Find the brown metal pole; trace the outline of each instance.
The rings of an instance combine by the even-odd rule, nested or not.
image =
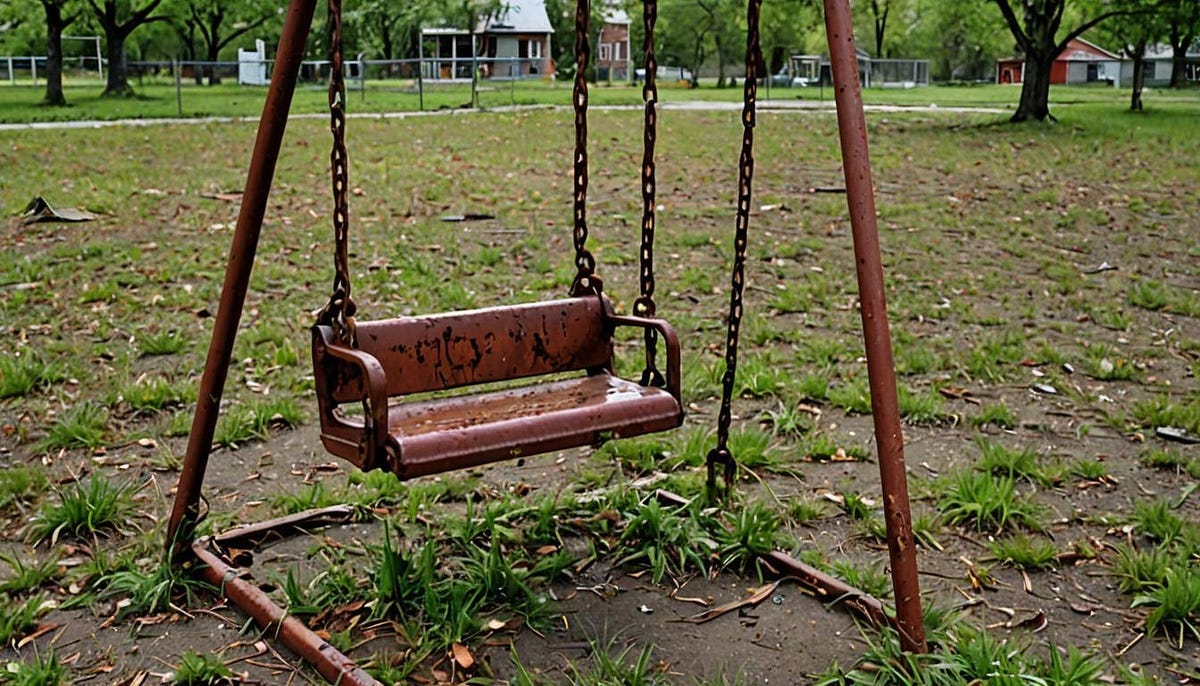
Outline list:
[[[824,0],[826,28],[833,76],[844,171],[852,230],[875,432],[883,495],[888,544],[900,639],[904,651],[922,653],[927,651],[921,608],[915,546],[913,536],[892,349],[889,328],[864,115],[849,0]]]
[[[279,45],[271,84],[262,114],[244,191],[205,367],[200,383],[192,426],[168,526],[167,549],[173,563],[186,558],[198,519],[201,489],[211,448],[221,400],[250,278],[266,207],[290,107],[317,0],[291,0]]]
[[[365,672],[346,656],[314,633],[301,622],[272,601],[257,585],[239,576],[239,570],[230,566],[219,556],[206,547],[202,540],[191,550],[202,565],[200,573],[204,580],[218,588],[223,596],[248,613],[265,632],[276,635],[288,648],[312,665],[330,683],[339,686],[381,686],[379,682]]]

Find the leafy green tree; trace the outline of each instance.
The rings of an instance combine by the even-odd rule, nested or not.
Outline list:
[[[1159,0],[1127,0],[1131,9],[1138,9],[1138,12],[1107,23],[1101,27],[1101,36],[1109,44],[1120,47],[1121,52],[1132,60],[1132,75],[1130,109],[1134,111],[1143,111],[1142,95],[1145,81],[1145,54],[1148,46],[1160,42],[1167,35],[1167,22],[1163,12],[1159,11]]]
[[[1181,88],[1187,85],[1186,72],[1187,52],[1200,36],[1200,0],[1160,0],[1160,9],[1165,16],[1168,27],[1167,35],[1172,49],[1172,69],[1170,85],[1173,88]]]
[[[1094,7],[1084,7],[1080,0],[1022,0],[1019,4],[1011,0],[993,0],[1000,10],[1020,50],[1025,56],[1024,74],[1018,107],[1011,118],[1013,122],[1053,119],[1048,104],[1052,64],[1069,42],[1108,18],[1132,13],[1122,0],[1119,10],[1115,2],[1096,2]],[[1072,28],[1063,31],[1064,18],[1069,4],[1077,13],[1089,10],[1087,18],[1071,22]],[[1023,16],[1018,16],[1018,10],[1022,11]]]
[[[278,17],[280,5],[269,0],[243,0],[234,4],[220,0],[186,0],[178,6],[179,14],[177,21],[183,28],[181,35],[198,38],[204,51],[192,54],[212,63],[219,60],[221,51],[240,37],[259,28]],[[206,68],[210,85],[220,83],[220,75],[210,66]]]
[[[139,7],[138,3],[127,0],[86,0],[105,35],[108,66],[106,85],[103,95],[107,97],[127,97],[135,94],[128,81],[128,69],[126,55],[126,41],[136,29],[148,23],[168,20],[167,16],[154,14],[161,4],[163,0],[148,0]]]

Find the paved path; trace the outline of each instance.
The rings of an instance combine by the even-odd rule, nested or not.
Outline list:
[[[197,118],[158,118],[19,123],[0,123],[0,132],[11,131],[88,129],[112,127],[155,127],[159,126],[219,123],[257,123],[258,117],[201,117]],[[547,109],[547,106],[518,106],[512,107],[491,108],[487,110],[444,110],[424,112],[358,113],[348,114],[350,118],[385,119],[429,116],[463,115],[531,109]],[[1009,114],[1008,109],[977,107],[942,107],[932,104],[927,106],[866,105],[864,111],[885,113],[922,112]],[[759,100],[759,112],[834,112],[834,102],[790,100]],[[710,111],[741,111],[742,102],[689,101],[659,104],[662,110]],[[592,106],[593,111],[642,110],[642,105],[623,106]],[[325,119],[329,115],[322,113],[292,114],[290,119]],[[570,106],[552,106],[548,108],[568,110]]]

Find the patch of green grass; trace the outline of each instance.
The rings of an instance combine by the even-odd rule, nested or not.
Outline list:
[[[714,534],[718,547],[718,554],[723,567],[738,570],[745,570],[750,568],[760,555],[768,553],[775,549],[780,540],[781,518],[777,512],[760,502],[752,502],[733,513],[726,513],[725,518],[725,527],[719,528]]]
[[[596,454],[616,460],[629,473],[639,475],[648,474],[658,470],[666,470],[671,461],[673,444],[667,438],[656,436],[607,441]]]
[[[768,410],[766,416],[768,425],[776,436],[791,438],[799,438],[812,429],[812,418],[809,412],[801,409],[796,405],[791,405],[782,403],[774,410]]]
[[[1052,542],[1042,537],[1032,537],[1023,533],[1019,533],[988,543],[987,547],[998,561],[1019,569],[1030,570],[1044,569],[1050,567],[1055,563],[1057,552]]]
[[[53,545],[63,533],[76,538],[84,538],[115,530],[120,525],[126,523],[126,516],[131,508],[131,486],[116,484],[98,473],[86,483],[77,482],[59,493],[59,503],[42,505],[29,525],[28,534],[31,541],[38,542],[49,539]]]
[[[317,481],[314,483],[302,486],[293,490],[287,490],[272,497],[271,502],[273,507],[283,514],[293,514],[312,509],[322,508],[345,503],[346,499],[345,495],[338,491],[327,490],[323,482]]]
[[[1133,360],[1118,354],[1111,347],[1103,345],[1093,345],[1088,349],[1087,373],[1098,380],[1113,381],[1130,381],[1136,379],[1137,373]]]
[[[12,465],[0,470],[0,513],[11,506],[18,506],[32,501],[44,491],[48,484],[48,480],[44,469],[38,467],[22,465]]]
[[[774,396],[783,390],[785,381],[788,373],[778,362],[765,355],[750,355],[738,364],[736,378],[736,395],[740,397],[761,398]]]
[[[1129,594],[1140,593],[1162,586],[1166,578],[1167,570],[1178,562],[1177,556],[1169,551],[1165,546],[1154,546],[1144,551],[1130,546],[1121,545],[1116,547],[1117,555],[1110,569],[1110,574],[1116,578],[1118,589],[1123,593]]]
[[[101,598],[117,599],[118,617],[143,616],[165,611],[177,602],[189,607],[198,593],[217,591],[212,586],[200,580],[193,572],[151,557],[136,559],[131,556],[125,556],[97,579],[94,585]]]
[[[591,661],[581,666],[572,661],[567,678],[569,686],[612,686],[618,684],[625,686],[657,686],[669,683],[667,677],[659,670],[658,665],[652,658],[653,646],[647,644],[634,654],[635,646],[630,645],[619,651],[615,650],[616,638],[605,646],[593,641],[590,648]]]
[[[213,686],[226,683],[232,678],[234,672],[217,656],[210,653],[203,654],[188,650],[181,655],[179,664],[174,671],[172,683],[182,686]]]
[[[755,426],[745,426],[735,429],[729,434],[728,448],[740,467],[753,470],[762,470],[773,472],[787,469],[785,465],[781,463],[779,453],[772,441],[772,434]]]
[[[41,594],[37,594],[19,602],[7,601],[5,611],[0,613],[0,645],[8,645],[11,641],[27,634],[37,626],[37,618],[53,607],[54,603]]]
[[[1163,449],[1152,449],[1143,452],[1141,459],[1145,465],[1158,469],[1167,470],[1185,473],[1194,479],[1200,479],[1200,459],[1190,456],[1185,456],[1179,450]],[[0,487],[0,493],[4,492]]]
[[[831,573],[851,586],[875,598],[886,599],[892,595],[893,589],[891,577],[880,562],[865,566],[856,565],[848,561],[840,560],[833,563]]]
[[[923,393],[916,393],[902,385],[897,388],[898,394],[898,404],[901,417],[910,424],[917,425],[928,425],[940,423],[948,418],[943,397],[934,389],[928,389]]]
[[[51,650],[47,655],[35,655],[32,660],[13,660],[5,663],[0,669],[0,684],[7,684],[11,686],[61,686],[68,683],[67,676],[67,667],[60,662],[55,651]]]
[[[968,351],[965,362],[965,370],[971,378],[991,383],[999,383],[1007,381],[1012,377],[1012,368],[1026,357],[1025,336],[1019,331],[1007,331],[1003,333],[987,337]]]
[[[66,373],[60,365],[46,361],[40,356],[26,350],[0,355],[0,399],[12,397],[22,397],[37,389],[46,387],[66,379]]]
[[[163,377],[156,376],[137,380],[135,383],[125,385],[119,392],[118,400],[125,403],[135,412],[155,413],[168,408],[181,406],[192,397],[192,384],[184,384],[174,383]]]
[[[15,594],[25,594],[40,587],[59,575],[57,555],[52,555],[39,559],[35,556],[29,555],[16,555],[0,554],[0,560],[7,564],[11,571],[0,584],[0,593]]]
[[[617,546],[624,553],[618,564],[643,563],[649,567],[653,581],[658,584],[667,572],[683,574],[689,571],[707,572],[710,557],[716,552],[717,545],[703,529],[696,506],[692,505],[672,508],[664,507],[654,497],[644,500],[629,514]]]
[[[1026,447],[1017,449],[1009,448],[992,439],[980,437],[975,441],[981,452],[981,458],[975,465],[976,469],[989,475],[1014,479],[1023,479],[1033,483],[1045,484],[1049,482],[1047,472],[1039,462],[1037,454],[1030,448]]]
[[[1174,398],[1166,393],[1135,404],[1131,414],[1146,428],[1167,427],[1180,428],[1194,434],[1200,434],[1200,394],[1195,393],[1185,398]]]
[[[1002,401],[982,405],[977,413],[971,416],[970,422],[973,426],[980,427],[991,425],[1001,429],[1011,429],[1015,427],[1017,422],[1016,412]]]
[[[45,450],[81,448],[93,449],[101,447],[105,444],[105,436],[109,417],[107,409],[98,403],[91,401],[81,401],[70,407],[50,426],[46,438],[40,443]]]
[[[1200,571],[1193,565],[1173,566],[1167,569],[1161,585],[1137,596],[1133,602],[1132,607],[1146,606],[1152,608],[1146,620],[1146,631],[1151,634],[1162,633],[1179,648],[1183,647],[1184,639],[1189,637],[1200,643]]]
[[[796,391],[800,394],[802,398],[815,402],[820,402],[824,401],[828,398],[829,386],[829,380],[825,374],[817,373],[810,373],[801,376],[796,385]]]
[[[147,332],[138,338],[137,346],[142,356],[157,356],[178,354],[186,349],[190,339],[182,333],[173,331]]]
[[[828,399],[830,403],[850,414],[871,414],[871,398],[869,386],[866,378],[857,378],[846,381],[841,384],[830,389],[828,393]]]
[[[969,525],[980,531],[1003,531],[1018,527],[1040,532],[1044,527],[1041,521],[1042,509],[1025,494],[1018,494],[1014,479],[1008,475],[999,477],[986,473],[964,471],[939,479],[939,494],[936,499],[937,507],[947,522],[956,525]]]
[[[1070,474],[1078,478],[1091,481],[1097,481],[1107,478],[1109,473],[1107,464],[1098,460],[1079,459],[1072,462],[1068,465],[1067,469]]]
[[[1173,512],[1171,504],[1165,500],[1157,500],[1151,503],[1141,502],[1135,502],[1132,520],[1137,530],[1155,542],[1171,543],[1182,535],[1187,524],[1184,519]]]
[[[231,407],[220,419],[214,433],[214,444],[222,447],[235,448],[253,440],[265,440],[270,437],[272,428],[290,428],[300,425],[303,415],[296,401],[290,398],[281,398],[273,400],[259,400],[248,404]]]
[[[1144,309],[1152,311],[1166,311],[1192,317],[1200,316],[1200,296],[1195,292],[1173,287],[1157,280],[1149,279],[1144,279],[1136,282],[1129,287],[1127,296],[1129,304]]]
[[[791,523],[801,525],[820,520],[826,517],[828,513],[828,509],[824,502],[801,496],[797,496],[786,501],[786,516]]]

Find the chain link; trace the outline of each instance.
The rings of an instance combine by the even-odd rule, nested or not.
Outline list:
[[[335,248],[334,262],[335,276],[329,301],[318,315],[318,324],[332,325],[338,342],[345,345],[356,346],[355,319],[356,306],[351,297],[351,286],[348,261],[349,204],[348,199],[348,156],[345,141],[345,90],[343,65],[341,0],[328,0],[329,19],[331,30],[331,70],[329,90],[330,124],[333,141],[330,159],[334,206],[333,221]]]
[[[643,7],[644,35],[644,58],[643,63],[646,80],[643,89],[643,98],[645,103],[644,124],[644,143],[641,176],[643,207],[641,243],[639,255],[640,275],[640,296],[635,300],[633,310],[635,315],[643,317],[654,317],[656,313],[654,265],[654,244],[656,224],[656,182],[655,147],[657,135],[657,114],[658,92],[656,82],[657,61],[654,49],[654,32],[657,15],[657,0],[645,0]],[[645,353],[646,365],[641,378],[641,385],[665,387],[665,379],[656,365],[658,333],[648,327],[645,332]]]
[[[587,125],[588,90],[586,75],[590,60],[589,28],[590,20],[590,0],[577,0],[575,41],[576,69],[573,94],[575,136],[575,146],[573,170],[574,204],[573,235],[577,273],[570,290],[571,296],[598,295],[602,290],[602,280],[595,273],[595,258],[586,248],[588,233],[586,209],[588,182]]]
[[[744,81],[743,138],[739,162],[739,175],[734,262],[732,272],[726,348],[726,367],[723,378],[722,402],[718,417],[717,446],[707,455],[708,485],[710,492],[715,486],[715,472],[717,463],[723,465],[725,493],[730,493],[736,473],[737,463],[728,447],[741,320],[743,313],[743,294],[745,279],[745,266],[752,193],[752,184],[754,168],[753,147],[756,116],[757,83],[761,70],[762,58],[759,31],[759,19],[761,0],[748,0],[747,13],[747,36],[746,77]]]

